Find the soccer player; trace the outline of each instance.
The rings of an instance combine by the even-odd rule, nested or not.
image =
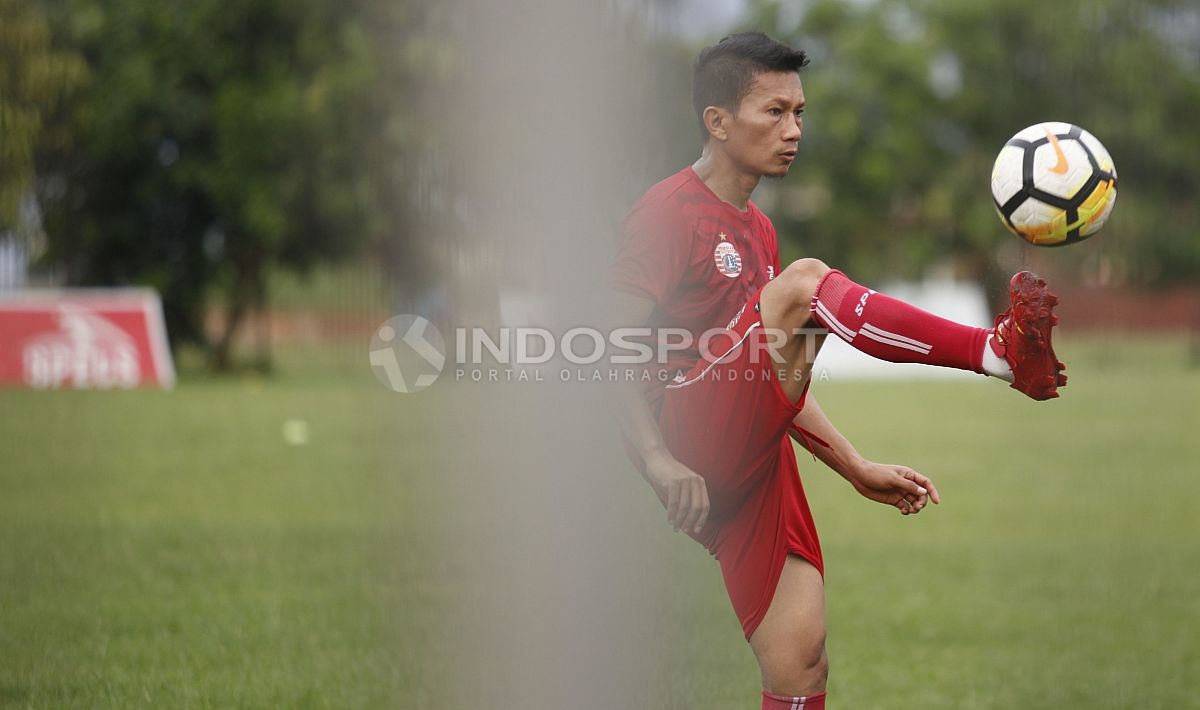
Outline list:
[[[813,359],[828,333],[879,359],[958,368],[998,378],[1036,400],[1052,398],[1067,381],[1050,344],[1056,299],[1034,275],[1021,271],[1010,280],[1010,306],[989,330],[951,322],[869,289],[814,258],[800,259],[781,269],[775,229],[749,198],[763,177],[784,177],[795,159],[806,102],[799,73],[807,56],[758,32],[733,35],[702,51],[694,68],[693,103],[705,143],[697,162],[649,189],[628,214],[612,270],[615,318],[622,325],[685,329],[691,342],[678,343],[653,376],[622,386],[622,428],[632,457],[666,508],[669,523],[704,545],[719,561],[730,600],[761,670],[763,710],[823,709],[827,671],[821,549],[802,486],[789,433],[869,499],[913,515],[940,498],[930,478],[906,466],[866,461],[827,418],[808,389]]]

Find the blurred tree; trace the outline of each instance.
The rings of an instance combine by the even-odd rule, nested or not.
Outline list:
[[[35,145],[65,146],[66,136],[52,125],[53,117],[68,95],[79,87],[86,77],[86,70],[82,58],[73,52],[52,46],[49,23],[39,7],[29,0],[0,0],[0,229],[17,221],[19,200],[33,187]]]
[[[273,266],[305,270],[318,261],[342,258],[360,251],[366,243],[412,228],[404,192],[394,175],[418,137],[407,87],[418,81],[425,57],[411,39],[426,0],[388,3],[363,0],[249,0],[232,4],[215,0],[61,0],[52,4],[56,27],[84,53],[96,79],[72,113],[82,150],[45,157],[46,173],[57,177],[64,189],[44,191],[43,198],[54,207],[46,218],[51,247],[46,260],[66,265],[70,281],[79,284],[149,284],[162,292],[171,337],[209,345],[214,368],[228,368],[234,337],[249,311],[266,307],[266,277]],[[223,329],[210,344],[201,321],[214,290],[226,303]]]
[[[794,235],[793,250],[822,255],[872,280],[883,272],[914,277],[932,261],[951,259],[971,275],[980,275],[999,250],[1014,245],[994,214],[988,187],[992,162],[1005,140],[1024,126],[1047,119],[1078,123],[1099,137],[1113,154],[1121,180],[1119,203],[1112,220],[1089,250],[1111,256],[1134,282],[1168,284],[1200,278],[1200,204],[1193,197],[1200,189],[1200,135],[1193,118],[1200,113],[1200,7],[1183,0],[1102,0],[1047,3],[1039,0],[873,0],[853,3],[827,0],[802,3],[757,0],[748,25],[767,30],[811,52],[814,65],[803,75],[810,108],[798,171],[781,187],[777,221],[782,235]],[[1047,254],[1066,268],[1084,268],[1079,250]]]

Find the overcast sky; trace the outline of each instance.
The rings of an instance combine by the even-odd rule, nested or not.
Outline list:
[[[747,0],[675,0],[679,7],[678,11],[679,31],[684,36],[697,39],[706,39],[729,30],[740,18],[747,6]]]

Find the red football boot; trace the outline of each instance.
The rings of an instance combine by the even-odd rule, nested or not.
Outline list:
[[[1051,344],[1051,329],[1059,320],[1052,312],[1059,299],[1046,287],[1046,282],[1028,271],[1020,271],[1010,279],[1010,307],[997,317],[991,343],[994,353],[1007,361],[1013,373],[1012,387],[1038,401],[1059,397],[1057,388],[1066,385],[1065,365],[1057,359]]]

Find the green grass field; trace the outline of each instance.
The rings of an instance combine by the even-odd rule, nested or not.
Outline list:
[[[441,639],[463,571],[439,563],[432,551],[447,543],[440,495],[419,442],[428,441],[434,424],[403,397],[387,393],[366,373],[343,368],[324,375],[287,366],[269,380],[186,377],[175,392],[83,393],[0,392],[0,707],[442,708],[451,652]],[[1195,708],[1200,686],[1200,520],[1195,510],[1200,442],[1200,373],[1182,340],[1144,344],[1069,343],[1072,382],[1063,400],[1036,406],[1002,387],[970,383],[832,383],[816,391],[828,413],[868,457],[912,465],[936,480],[944,505],[910,519],[859,498],[830,471],[800,459],[826,553],[832,708]],[[758,675],[709,556],[666,527],[647,488],[631,473],[621,480],[629,508],[614,519],[655,547],[666,579],[628,597],[657,615],[656,661],[665,673],[644,706],[704,710],[757,707]],[[282,433],[289,418],[308,422],[308,443],[292,446]]]

